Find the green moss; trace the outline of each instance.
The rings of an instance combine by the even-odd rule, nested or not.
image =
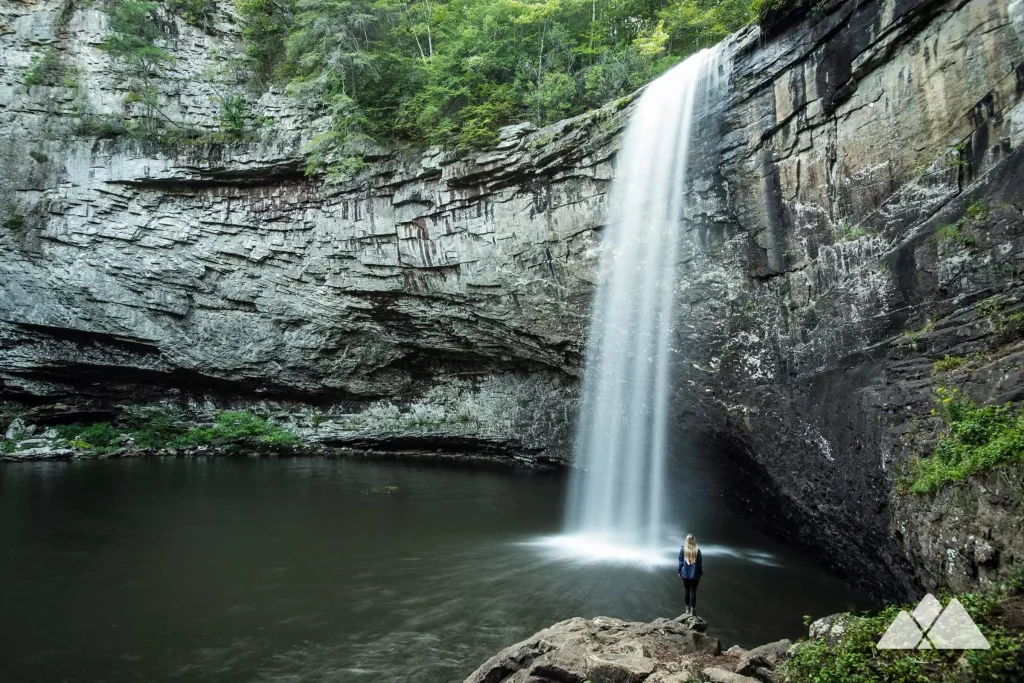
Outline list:
[[[242,443],[258,443],[270,445],[294,445],[298,443],[298,438],[288,430],[251,413],[227,411],[220,414],[212,427],[193,428],[171,441],[169,445],[176,448],[209,445],[215,446]]]
[[[975,474],[1000,467],[1024,465],[1024,411],[1012,404],[997,406],[987,405],[979,406],[956,390],[941,387],[937,389],[938,399],[933,413],[940,416],[945,424],[946,431],[940,438],[932,454],[913,463],[908,474],[910,491],[919,494],[931,493],[946,485],[960,481]]]
[[[956,356],[945,355],[942,359],[938,360],[933,363],[933,374],[938,374],[952,370],[966,363],[966,359],[962,357]]]
[[[1001,598],[1006,596],[1005,588],[1002,593],[966,593],[955,596],[975,621],[991,645],[990,650],[877,650],[875,645],[901,610],[912,611],[914,606],[891,605],[874,615],[858,616],[851,615],[846,629],[838,643],[831,648],[824,639],[801,642],[794,647],[793,657],[781,667],[782,678],[790,683],[920,683],[967,680],[978,681],[1017,681],[1024,675],[1024,665],[1021,660],[1022,639],[1020,634],[1008,632],[997,626],[995,620]],[[944,597],[943,603],[948,604],[949,597]]]

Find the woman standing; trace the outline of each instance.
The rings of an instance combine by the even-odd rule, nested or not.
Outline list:
[[[689,534],[686,538],[679,555],[678,572],[683,581],[685,594],[685,601],[687,609],[687,614],[695,615],[697,586],[702,575],[702,555],[693,535]]]

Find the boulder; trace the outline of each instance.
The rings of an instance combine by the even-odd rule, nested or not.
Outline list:
[[[708,667],[703,670],[703,674],[706,679],[715,683],[757,683],[757,679],[752,678],[745,676],[716,667]]]
[[[753,676],[755,671],[760,668],[773,669],[779,662],[784,660],[792,643],[787,639],[759,646],[744,653],[738,663],[736,669],[737,673],[747,676]]]
[[[844,633],[852,618],[849,614],[841,613],[821,618],[813,622],[809,628],[809,636],[811,640],[824,639],[830,648],[838,644]]]
[[[681,656],[699,654],[715,656],[721,653],[719,641],[692,627],[706,627],[706,622],[659,619],[649,623],[629,622],[606,617],[591,619],[576,618],[564,621],[539,632],[530,638],[503,650],[486,662],[466,679],[466,683],[536,683],[543,681],[557,681],[561,683],[582,683],[587,680],[597,683],[680,683],[694,678],[692,670],[679,660]]]
[[[751,676],[762,683],[777,683],[781,680],[780,676],[771,669],[762,667],[755,670]]]
[[[31,425],[27,425],[19,418],[15,418],[8,427],[5,433],[5,438],[14,441],[20,440],[33,435],[35,431],[35,427]]]

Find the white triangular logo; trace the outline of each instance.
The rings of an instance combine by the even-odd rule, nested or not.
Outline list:
[[[901,611],[876,645],[877,649],[953,649],[957,650],[976,649],[989,649],[990,645],[959,601],[953,598],[944,610],[939,602],[932,594],[927,594],[911,614]]]
[[[906,611],[901,611],[894,620],[876,646],[879,649],[914,649],[922,641],[923,635],[917,623]]]
[[[949,603],[927,633],[927,637],[937,649],[991,649],[988,642],[959,601],[954,598]]]

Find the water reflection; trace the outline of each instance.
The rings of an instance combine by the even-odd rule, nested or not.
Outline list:
[[[313,460],[251,461],[217,459],[23,464],[0,468],[0,580],[5,596],[0,644],[0,681],[62,681],[375,682],[437,683],[460,680],[497,650],[565,617],[606,615],[644,620],[681,613],[682,597],[670,547],[654,566],[569,560],[555,556],[543,542],[559,535],[564,487],[562,477],[420,468],[359,462]],[[702,610],[724,642],[752,644],[802,632],[801,614],[825,614],[854,605],[843,585],[789,549],[765,538],[712,502],[677,489],[681,517],[704,538],[706,575],[702,585]],[[398,487],[391,493],[373,492],[382,487]]]

